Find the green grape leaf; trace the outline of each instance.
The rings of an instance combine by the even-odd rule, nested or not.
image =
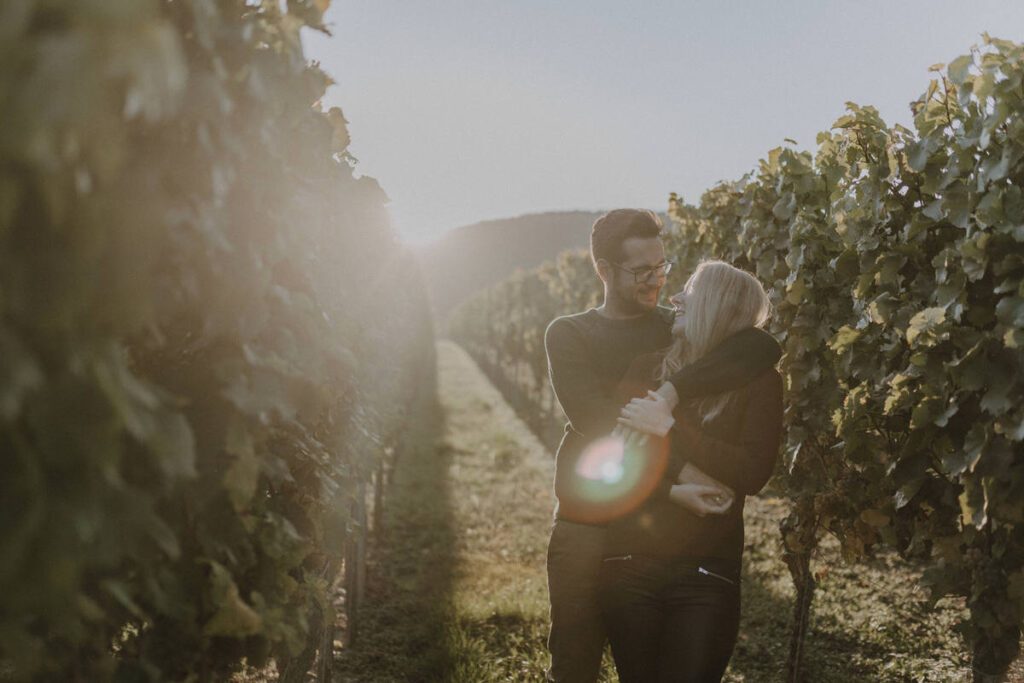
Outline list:
[[[947,71],[950,81],[957,85],[961,85],[966,82],[969,75],[969,68],[974,64],[972,56],[968,55],[964,55],[955,59],[950,63]]]

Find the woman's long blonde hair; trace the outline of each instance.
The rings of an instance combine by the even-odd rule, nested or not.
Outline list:
[[[657,380],[664,381],[682,367],[699,359],[727,337],[745,328],[762,326],[769,320],[771,305],[768,296],[758,279],[751,274],[722,261],[711,260],[701,262],[684,285],[683,293],[686,297],[685,320],[682,335],[676,335],[662,362]],[[728,392],[701,400],[698,410],[704,423],[719,414],[736,392]]]

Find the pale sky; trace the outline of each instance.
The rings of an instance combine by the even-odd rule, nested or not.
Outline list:
[[[718,180],[738,178],[787,136],[805,148],[843,112],[846,100],[877,107],[886,121],[910,124],[908,104],[927,88],[930,64],[949,61],[981,42],[981,32],[1016,41],[1024,40],[1024,2],[1013,0],[726,1],[484,0],[334,0],[325,18],[334,36],[305,35],[307,58],[319,61],[336,82],[325,104],[341,106],[349,123],[358,174],[376,177],[390,197],[392,221],[404,239],[420,243],[459,225],[541,211],[633,206],[664,210],[671,190],[693,202]]]

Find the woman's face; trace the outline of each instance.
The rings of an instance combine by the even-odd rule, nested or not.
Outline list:
[[[672,335],[676,337],[684,337],[687,294],[685,289],[671,296],[668,301],[675,308],[675,316],[672,328]]]

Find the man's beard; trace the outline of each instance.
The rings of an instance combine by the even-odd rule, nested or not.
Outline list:
[[[649,305],[639,300],[642,290],[631,291],[629,297],[619,292],[616,293],[616,297],[620,310],[628,314],[642,314],[653,310],[657,305],[656,296],[653,304]]]

